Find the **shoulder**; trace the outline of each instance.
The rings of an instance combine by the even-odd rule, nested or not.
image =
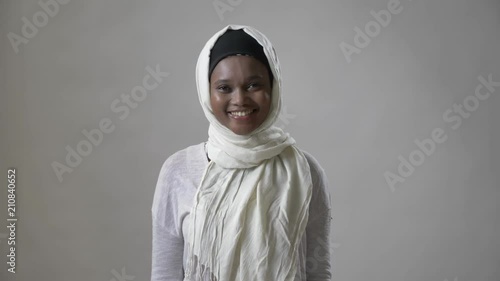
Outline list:
[[[178,236],[181,232],[180,220],[181,210],[179,206],[184,200],[184,196],[192,178],[196,175],[196,170],[188,168],[193,165],[197,165],[198,159],[203,156],[201,151],[203,148],[202,144],[193,145],[178,151],[169,156],[164,162],[161,168],[154,193],[152,207],[152,219],[155,224],[166,228],[166,230]]]
[[[175,172],[177,174],[182,171],[188,170],[190,167],[200,159],[200,154],[202,154],[203,148],[204,143],[200,143],[198,144],[192,145],[185,148],[174,153],[167,158],[164,162],[161,168],[160,172],[160,176],[164,176],[171,175]]]
[[[195,180],[195,179],[202,170],[205,163],[203,160],[204,152],[203,147],[204,143],[189,146],[170,155],[164,162],[160,170],[158,177],[156,188],[156,193],[162,193],[169,189],[169,192],[177,191],[191,182]]]
[[[313,184],[317,183],[321,181],[324,181],[326,177],[326,174],[323,168],[320,164],[319,162],[313,155],[306,151],[301,149],[301,151],[304,155],[306,158],[310,168],[312,180],[313,180]]]
[[[311,207],[316,210],[313,212],[323,212],[331,209],[331,199],[329,181],[325,171],[317,159],[313,155],[308,152],[301,149],[308,162],[310,169],[313,186],[311,202]]]
[[[169,156],[163,163],[159,173],[154,194],[153,208],[158,208],[158,206],[166,204],[169,201],[168,198],[174,197],[186,187],[186,181],[188,181],[194,177],[195,165],[201,165],[198,159],[202,157],[203,143],[199,144],[193,145],[178,151]]]

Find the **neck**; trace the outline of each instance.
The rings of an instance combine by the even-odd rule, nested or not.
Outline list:
[[[208,153],[206,147],[207,142],[205,142],[204,146],[204,150],[208,161],[209,162],[212,160],[208,157]]]

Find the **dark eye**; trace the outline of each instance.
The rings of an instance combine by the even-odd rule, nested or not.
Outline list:
[[[228,86],[226,85],[222,85],[218,87],[217,86],[217,90],[221,92],[228,92],[230,90]]]
[[[250,83],[249,86],[249,88],[257,88],[261,85],[258,83]]]

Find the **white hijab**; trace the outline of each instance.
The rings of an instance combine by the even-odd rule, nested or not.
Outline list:
[[[200,53],[196,67],[196,78],[199,100],[209,123],[207,151],[211,161],[206,168],[196,194],[190,217],[190,226],[188,236],[188,254],[184,280],[201,281],[277,281],[294,280],[297,268],[297,250],[307,224],[309,203],[311,198],[312,184],[309,165],[304,155],[295,145],[295,140],[281,129],[273,125],[279,116],[281,109],[281,76],[279,62],[273,47],[265,35],[250,26],[228,25],[210,38]],[[265,121],[249,135],[237,135],[218,121],[212,111],[210,103],[210,86],[208,78],[210,52],[216,41],[228,29],[242,29],[254,38],[262,45],[274,77],[273,81],[271,109]]]

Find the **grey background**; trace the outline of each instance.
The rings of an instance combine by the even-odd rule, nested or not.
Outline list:
[[[114,274],[124,269],[130,280],[149,280],[151,256],[151,203],[159,170],[164,160],[174,152],[207,139],[208,124],[197,99],[195,80],[195,64],[202,47],[213,34],[228,24],[251,25],[263,32],[274,45],[282,65],[284,105],[291,117],[281,124],[297,140],[299,147],[313,154],[327,172],[333,203],[332,239],[334,280],[476,281],[500,281],[500,167],[499,88],[454,130],[443,120],[442,113],[474,93],[480,75],[500,82],[500,5],[499,1],[429,0],[401,0],[402,10],[348,63],[338,45],[342,42],[353,44],[356,26],[362,28],[373,19],[369,11],[387,9],[388,0],[324,1],[232,1],[234,7],[219,17],[211,1],[70,1],[30,39],[15,52],[7,36],[10,31],[21,36],[22,16],[30,20],[40,8],[37,1],[4,1],[0,2],[0,117],[1,225],[6,224],[7,187],[5,183],[7,167],[18,168],[17,207],[17,274],[6,272],[6,227],[0,227],[0,280],[96,280],[107,281],[118,280]],[[416,149],[415,139],[429,138],[434,128],[443,128],[448,138],[392,192],[383,176],[387,170],[397,174],[398,154],[406,158]],[[65,173],[60,183],[50,165],[54,160],[64,164],[67,144],[74,149],[85,138],[80,131],[97,128],[102,118],[110,118],[116,127],[71,173]],[[171,74],[122,121],[110,108],[112,101],[141,83],[147,66],[157,66]]]

